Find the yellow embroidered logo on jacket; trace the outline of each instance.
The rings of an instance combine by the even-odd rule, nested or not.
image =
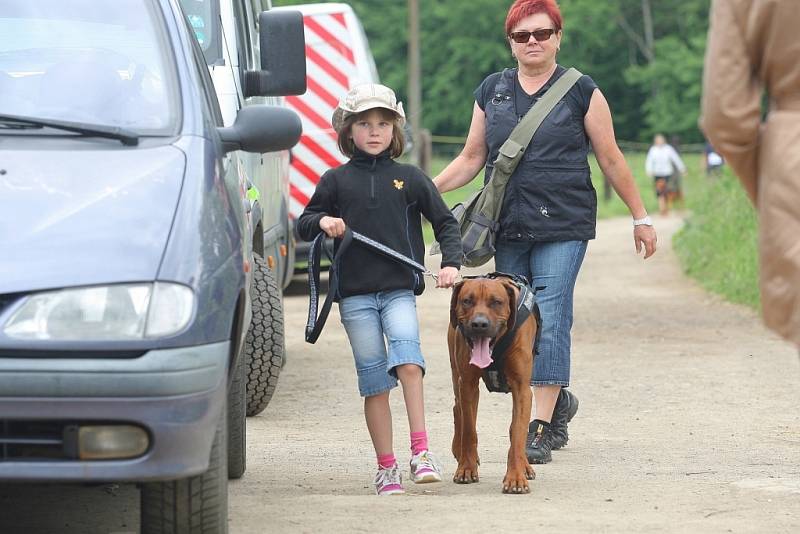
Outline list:
[[[395,179],[394,181],[393,179],[394,185],[394,187],[399,190],[403,190],[402,189],[404,185],[404,181]]]

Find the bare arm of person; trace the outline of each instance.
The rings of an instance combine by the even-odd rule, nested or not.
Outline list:
[[[593,147],[599,166],[616,192],[627,206],[634,219],[643,218],[647,213],[630,169],[616,143],[611,114],[607,101],[598,88],[593,92],[590,102],[589,108],[584,118],[585,128]],[[634,229],[634,240],[637,253],[644,247],[646,259],[655,253],[657,239],[655,229],[648,225],[636,225]]]
[[[485,141],[485,113],[475,102],[473,110],[473,114],[470,127],[464,147],[459,155],[440,173],[433,180],[434,184],[441,193],[446,192],[460,187],[471,181],[478,174],[485,164],[488,153]]]

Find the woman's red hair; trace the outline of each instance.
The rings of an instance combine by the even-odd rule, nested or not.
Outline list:
[[[547,14],[554,24],[554,29],[561,32],[563,21],[560,10],[555,0],[516,0],[509,9],[505,24],[506,35],[510,34],[512,30],[522,19],[535,14],[542,13]]]

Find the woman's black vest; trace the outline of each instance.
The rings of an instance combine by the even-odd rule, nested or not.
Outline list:
[[[595,235],[597,200],[591,180],[588,159],[589,143],[584,127],[583,111],[570,105],[566,96],[553,109],[538,128],[521,161],[508,182],[500,215],[500,240],[556,241],[593,239]],[[486,131],[485,135],[488,151],[485,179],[490,177],[500,146],[504,143],[519,120],[528,110],[515,110],[515,90],[520,90],[516,81],[517,69],[505,69],[500,76],[490,99],[485,103]],[[537,94],[537,100],[566,69],[558,67],[556,73]]]

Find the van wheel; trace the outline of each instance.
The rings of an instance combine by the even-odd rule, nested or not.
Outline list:
[[[246,469],[246,378],[247,354],[243,351],[238,359],[229,394],[228,403],[228,475],[228,479],[238,479],[242,477]]]
[[[274,393],[285,357],[283,309],[282,304],[282,294],[273,271],[268,267],[262,256],[254,255],[254,271],[252,295],[252,321],[245,340],[244,351],[247,356],[248,365],[247,388],[247,416],[257,415],[265,409]]]
[[[224,410],[218,423],[212,447],[208,470],[202,474],[178,480],[144,483],[141,487],[140,508],[141,534],[175,534],[187,532],[201,532],[211,534],[227,534],[228,498],[226,416]]]

